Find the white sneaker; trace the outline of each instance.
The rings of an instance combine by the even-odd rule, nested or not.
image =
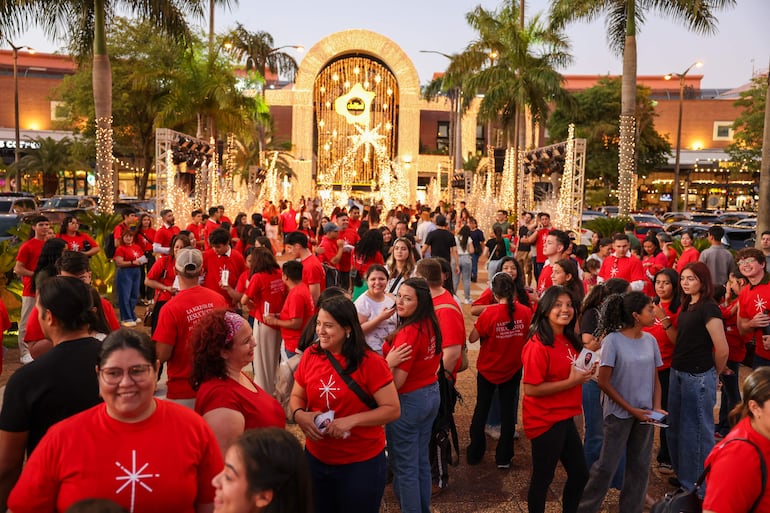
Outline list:
[[[464,304],[472,304],[472,299],[468,298],[464,300]]]
[[[494,426],[486,425],[485,428],[485,434],[491,438],[495,440],[499,440],[501,435],[501,433],[500,426]]]
[[[137,325],[136,321],[130,320],[132,321],[125,321],[121,322],[121,325],[124,327],[134,327]]]
[[[20,361],[22,365],[26,365],[34,361],[33,357],[28,353],[26,353],[21,356]]]

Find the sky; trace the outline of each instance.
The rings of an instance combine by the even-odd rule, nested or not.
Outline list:
[[[450,54],[459,52],[473,39],[474,34],[465,20],[465,14],[480,5],[487,9],[494,9],[500,5],[500,0],[384,0],[338,0],[323,2],[315,0],[280,0],[276,2],[260,2],[256,0],[240,0],[239,4],[230,9],[218,8],[215,15],[215,24],[218,32],[224,32],[240,21],[250,31],[264,30],[272,34],[276,47],[286,45],[303,45],[308,49],[328,35],[346,29],[365,29],[380,33],[400,45],[413,61],[422,84],[429,82],[434,72],[445,70],[447,58],[433,54],[419,53],[422,49]],[[767,26],[770,16],[770,0],[737,0],[737,7],[715,13],[718,23],[718,34],[708,36],[692,33],[681,25],[656,14],[648,15],[637,38],[638,75],[661,75],[683,71],[695,61],[702,61],[705,65],[696,72],[703,75],[702,87],[727,89],[739,86],[749,81],[754,73],[766,73],[770,60],[770,31]],[[564,74],[608,74],[619,75],[622,71],[622,58],[608,51],[604,18],[590,23],[583,22],[570,24],[565,31],[572,46],[573,63],[560,71]],[[15,45],[28,45],[42,51],[56,51],[58,45],[49,40],[38,30],[34,29],[14,39]],[[526,5],[526,17],[547,11],[549,0],[529,0]],[[207,31],[208,20],[199,20],[193,22]],[[294,53],[295,58],[301,61],[302,53]]]

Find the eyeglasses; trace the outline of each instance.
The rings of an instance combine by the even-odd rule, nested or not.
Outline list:
[[[738,261],[737,264],[739,266],[751,265],[758,262],[757,261],[756,259],[752,257],[748,257],[750,258],[744,258]]]
[[[684,276],[680,278],[680,282],[694,282],[699,281],[697,277],[693,276]]]
[[[136,384],[140,384],[146,382],[150,377],[151,371],[154,367],[150,364],[133,365],[127,369],[127,373],[130,379]],[[121,383],[126,372],[123,368],[115,367],[107,367],[99,370],[99,374],[103,380],[108,385],[118,385]]]

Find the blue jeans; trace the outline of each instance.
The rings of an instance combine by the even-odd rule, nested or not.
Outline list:
[[[667,438],[673,467],[683,487],[692,490],[695,482],[703,471],[704,462],[714,445],[714,418],[713,413],[715,405],[717,378],[716,369],[712,368],[702,373],[689,373],[671,368],[668,407],[669,427],[667,431]],[[705,482],[700,490],[705,494]]]
[[[603,432],[604,428],[604,422],[603,411],[601,403],[601,391],[596,381],[591,380],[583,384],[582,391],[582,399],[585,428],[583,449],[586,463],[586,467],[590,470],[601,454],[604,436]],[[619,490],[622,488],[625,463],[625,454],[619,462],[610,485],[611,487]]]
[[[386,426],[389,460],[393,474],[393,488],[402,513],[430,513],[430,503],[432,487],[431,469],[429,459],[429,446],[433,423],[437,415],[439,406],[439,394],[438,383],[434,383],[423,388],[399,395],[401,414],[399,418]]]
[[[459,255],[459,262],[460,274],[453,274],[455,292],[457,293],[460,277],[462,277],[464,292],[464,298],[470,301],[471,297],[470,289],[472,269],[472,255],[469,254]]]
[[[480,251],[476,250],[471,256],[472,257],[472,261],[471,280],[475,282],[478,276],[478,263],[480,256]]]
[[[755,354],[753,359],[753,363],[752,368],[755,369],[765,366],[770,366],[770,360],[765,359]]]
[[[386,462],[384,450],[375,457],[364,461],[342,465],[332,465],[322,462],[306,451],[312,482],[314,509],[315,513],[375,513],[379,512],[386,483]]]
[[[141,271],[139,267],[133,267],[131,268],[118,268],[116,274],[116,282],[119,301],[120,316],[122,321],[136,321],[135,309],[139,298],[139,284],[141,276]]]
[[[741,400],[739,377],[740,362],[734,361],[727,361],[727,367],[734,373],[729,375],[720,375],[719,378],[722,384],[721,391],[721,397],[719,415],[718,417],[719,421],[716,427],[715,432],[725,435],[729,432],[731,427],[728,417],[730,412]]]

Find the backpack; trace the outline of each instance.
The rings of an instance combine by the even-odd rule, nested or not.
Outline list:
[[[459,444],[457,430],[453,414],[457,401],[462,402],[462,397],[457,390],[453,381],[449,379],[441,361],[438,376],[440,399],[439,410],[433,425],[429,448],[429,454],[433,479],[439,488],[446,488],[448,484],[448,467],[459,465]]]
[[[104,244],[103,243],[104,252],[107,258],[111,260],[114,256],[116,249],[114,237],[112,233],[106,233],[103,238]]]

